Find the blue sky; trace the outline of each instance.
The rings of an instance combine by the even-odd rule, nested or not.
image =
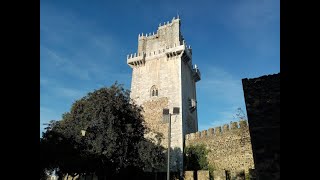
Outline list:
[[[131,69],[126,63],[126,55],[136,52],[138,34],[156,31],[159,24],[170,20],[179,13],[181,20],[181,30],[187,42],[193,48],[193,63],[199,66],[202,78],[197,84],[198,113],[199,131],[234,121],[233,116],[239,106],[245,111],[245,107],[241,79],[246,78],[252,78],[280,72],[280,15],[279,0],[243,0],[173,1],[145,1],[141,0],[113,1],[52,0],[41,0],[40,5],[40,137],[44,127],[43,123],[53,120],[60,120],[63,113],[69,111],[73,102],[95,89],[110,85],[117,81],[129,89],[131,82]]]

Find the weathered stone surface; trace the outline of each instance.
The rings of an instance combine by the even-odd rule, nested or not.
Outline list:
[[[252,151],[250,135],[248,126],[243,126],[241,127],[235,126],[235,123],[231,123],[230,127],[233,129],[229,129],[230,126],[224,125],[224,130],[220,132],[221,128],[214,128],[218,131],[213,132],[212,128],[208,129],[212,134],[209,136],[202,136],[201,132],[201,137],[197,137],[196,133],[188,134],[185,142],[186,146],[198,144],[204,144],[210,151],[207,156],[209,164],[213,166],[215,170],[227,170],[231,172],[233,177],[236,172],[245,170],[247,172],[254,167]],[[240,121],[241,124],[246,124],[246,121]]]
[[[204,170],[198,170],[197,173],[197,179],[200,180],[209,180],[210,179],[209,172],[210,171]]]
[[[194,180],[194,171],[185,171],[184,174],[184,180]]]
[[[142,105],[144,110],[142,114],[143,114],[145,120],[146,126],[150,128],[151,132],[151,133],[144,135],[147,137],[151,137],[149,138],[155,139],[154,135],[156,134],[154,133],[160,133],[163,135],[163,139],[161,141],[161,145],[167,148],[168,146],[168,123],[164,123],[162,120],[162,112],[164,107],[165,109],[168,105],[168,98],[164,97],[160,98],[158,98],[153,100],[147,101],[145,101]]]
[[[144,115],[147,126],[155,132],[162,133],[164,138],[160,143],[167,148],[168,136],[168,124],[162,122],[162,112],[163,108],[168,108],[172,114],[173,107],[179,107],[180,111],[178,115],[172,115],[171,122],[171,147],[173,151],[171,159],[172,167],[173,172],[177,168],[182,170],[184,137],[186,133],[196,132],[198,128],[197,112],[196,107],[196,82],[199,81],[200,73],[198,69],[192,67],[192,49],[187,47],[180,30],[180,19],[175,19],[159,27],[156,33],[145,34],[138,37],[138,52],[127,57],[127,63],[132,69],[131,93],[130,96],[136,104],[141,105],[144,109]],[[154,137],[154,134],[150,133],[146,137]],[[193,104],[192,108],[189,107]]]
[[[249,124],[252,146],[256,172],[259,180],[275,179],[274,180],[280,179],[280,73],[272,75],[264,76],[258,78],[248,79],[243,79],[242,81]]]
[[[212,179],[217,180],[226,180],[226,174],[225,170],[214,170],[213,175],[214,178]]]

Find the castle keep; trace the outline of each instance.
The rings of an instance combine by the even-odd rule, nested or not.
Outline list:
[[[168,142],[168,122],[163,120],[163,109],[169,109],[172,115],[174,106],[180,109],[179,114],[173,114],[171,117],[171,148],[173,149],[170,160],[170,165],[171,171],[183,170],[183,152],[184,146],[199,144],[204,144],[210,151],[208,158],[209,164],[214,167],[215,172],[230,171],[231,175],[238,172],[243,171],[248,172],[248,170],[254,168],[252,153],[251,140],[247,121],[234,122],[229,125],[199,132],[198,131],[196,84],[201,78],[200,72],[197,66],[192,64],[192,49],[187,44],[180,30],[181,22],[179,18],[173,18],[171,22],[167,22],[159,25],[156,33],[138,34],[138,48],[137,52],[127,56],[127,64],[132,68],[131,97],[135,103],[143,107],[143,115],[147,126],[151,129],[151,133],[146,134],[147,138],[155,139],[155,133],[162,133],[161,145],[167,148]],[[226,178],[223,172],[221,178]],[[215,179],[219,179],[217,174]]]
[[[138,39],[138,52],[127,56],[127,64],[132,68],[131,97],[137,104],[142,106],[144,110],[143,114],[147,125],[152,131],[162,133],[164,138],[161,142],[164,147],[167,147],[168,141],[168,123],[162,121],[163,108],[168,108],[172,114],[173,107],[180,107],[179,114],[171,116],[171,148],[176,150],[177,154],[173,154],[171,160],[173,168],[182,170],[183,148],[185,134],[198,131],[198,124],[196,104],[196,84],[200,79],[200,72],[196,65],[192,65],[192,50],[190,46],[187,46],[186,42],[181,33],[180,28],[181,24],[179,18],[173,18],[171,22],[167,22],[159,25],[156,33],[139,34]]]

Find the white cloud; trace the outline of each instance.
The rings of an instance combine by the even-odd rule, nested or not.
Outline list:
[[[238,119],[234,118],[237,108],[241,107],[240,108],[245,111],[245,106],[241,79],[235,77],[230,73],[221,68],[212,66],[207,66],[205,70],[206,74],[203,78],[197,85],[198,100],[199,106],[198,112],[199,124],[199,130],[207,129],[213,127],[220,126],[224,124],[228,124],[232,121],[238,121]]]
[[[232,74],[226,71],[221,68],[212,66],[210,66],[206,68],[206,76],[203,76],[203,78],[199,84],[197,84],[199,90],[204,97],[212,99],[215,98],[215,100],[222,100],[226,103],[231,104],[234,106],[241,103],[242,101],[243,96],[242,92],[242,84],[241,79],[238,79],[232,76]]]
[[[58,87],[54,88],[54,93],[58,96],[70,98],[75,99],[77,99],[85,95],[86,93],[83,91],[75,89],[63,87]]]
[[[106,73],[111,69],[116,69],[115,66],[116,65],[114,55],[117,54],[120,48],[115,35],[106,33],[106,31],[101,31],[101,27],[97,26],[94,21],[89,20],[91,19],[80,18],[79,15],[70,9],[61,8],[57,8],[53,5],[49,3],[43,3],[41,6],[41,20],[40,25],[41,35],[40,44],[42,57],[41,58],[42,68],[48,71],[53,71],[57,74],[61,73],[69,75],[80,80],[95,80],[100,79],[102,76],[107,77]]]
[[[76,64],[70,59],[66,57],[65,57],[52,49],[50,49],[42,45],[41,47],[41,51],[43,55],[42,58],[43,67],[52,69],[54,66],[54,69],[56,72],[61,71],[74,77],[78,78],[82,80],[90,80],[90,78],[89,73],[87,69]]]
[[[42,77],[40,77],[40,85],[47,85],[49,82],[50,81],[46,78]]]

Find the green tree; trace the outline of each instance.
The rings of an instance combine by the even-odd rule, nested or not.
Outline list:
[[[201,144],[199,145],[195,145],[187,146],[185,149],[185,169],[188,170],[208,170],[208,166],[209,166],[207,159],[207,155],[209,151],[209,150],[206,149],[205,145]]]
[[[102,176],[108,175],[114,177],[141,171],[147,166],[146,163],[151,163],[154,170],[158,169],[160,163],[165,160],[160,157],[164,156],[160,147],[151,143],[144,138],[144,134],[147,130],[141,113],[142,109],[130,100],[129,90],[124,90],[124,88],[116,83],[108,88],[102,88],[89,93],[84,97],[73,103],[70,112],[63,114],[61,121],[52,121],[47,130],[43,135],[43,140],[39,141],[47,146],[56,146],[53,148],[42,148],[46,151],[42,153],[44,157],[43,166],[51,169],[55,168],[60,174],[70,174],[73,176],[83,173],[95,173]],[[82,130],[85,130],[85,136],[80,135]]]
[[[210,166],[208,161],[207,156],[210,151],[211,150],[208,150],[204,144],[198,144],[196,145],[187,146],[185,149],[185,155],[184,153],[185,159],[185,170],[190,170],[194,171],[201,170],[209,170],[210,176],[212,179],[213,171],[214,170],[212,166]]]
[[[51,172],[55,170],[59,174],[65,174],[67,173],[73,177],[84,172],[85,161],[86,157],[81,155],[81,144],[77,143],[73,139],[65,137],[64,135],[53,130],[52,131],[52,127],[57,127],[58,122],[52,121],[49,125],[46,132],[40,140],[40,175],[43,179],[47,178],[44,175],[46,171]]]
[[[139,143],[139,156],[141,160],[143,163],[143,170],[149,172],[163,171],[166,167],[166,156],[163,152],[165,151],[165,148],[160,145],[160,141],[156,144],[150,140],[146,139]]]

